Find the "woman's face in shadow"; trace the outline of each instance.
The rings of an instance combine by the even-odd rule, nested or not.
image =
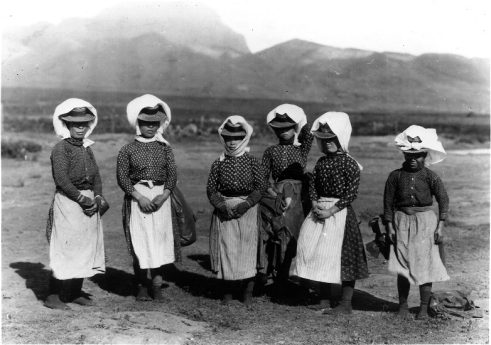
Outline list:
[[[244,138],[244,137],[225,136],[223,136],[226,148],[230,151],[232,151],[236,149],[240,144]]]
[[[138,123],[139,127],[142,137],[149,139],[154,137],[160,125],[160,122],[156,121],[150,121],[138,120]]]
[[[70,136],[75,139],[83,139],[88,131],[90,127],[90,125],[89,121],[85,121],[83,122],[66,122],[66,125],[70,133]]]
[[[287,127],[285,128],[274,128],[274,131],[276,135],[279,139],[287,141],[292,139],[293,138],[295,134],[295,130],[294,127]]]
[[[333,154],[339,151],[340,149],[340,145],[338,140],[336,136],[332,138],[320,139],[321,143],[321,149],[322,153],[327,154]]]

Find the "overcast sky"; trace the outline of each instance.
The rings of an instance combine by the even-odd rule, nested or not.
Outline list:
[[[298,38],[336,47],[348,47],[379,51],[405,52],[416,55],[428,52],[460,54],[469,57],[490,57],[491,40],[490,29],[491,17],[489,0],[281,0],[188,0],[188,2],[201,2],[207,4],[217,12],[224,23],[245,37],[250,49],[254,52],[293,38]],[[26,25],[41,21],[56,23],[67,17],[92,17],[102,9],[127,0],[2,0],[2,24],[7,28],[19,25]]]

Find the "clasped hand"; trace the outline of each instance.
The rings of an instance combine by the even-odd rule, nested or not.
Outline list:
[[[160,209],[164,203],[169,197],[170,194],[160,194],[151,200],[144,196],[141,196],[137,201],[140,207],[143,212],[148,213],[154,212]]]
[[[312,208],[312,212],[315,217],[320,220],[328,219],[329,218],[339,211],[339,209],[335,206],[325,209],[321,208],[318,204],[314,204]]]
[[[97,203],[96,203],[94,199],[91,199],[92,203],[90,206],[89,206],[82,207],[83,211],[84,214],[90,217],[91,217],[96,213],[98,212],[99,207]]]
[[[230,207],[224,203],[218,206],[217,208],[220,218],[227,220],[235,219],[239,218],[246,213],[249,208],[250,208],[249,203],[248,203],[244,201],[233,207]]]

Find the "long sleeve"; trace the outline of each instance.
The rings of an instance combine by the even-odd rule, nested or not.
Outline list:
[[[120,151],[117,158],[117,180],[118,184],[125,194],[130,195],[134,190],[134,188],[129,175],[130,173],[130,165],[129,154],[124,146]]]
[[[167,149],[167,174],[165,188],[171,191],[171,193],[174,189],[176,185],[177,181],[177,170],[173,152],[171,148],[169,146]]]
[[[319,200],[318,199],[318,194],[317,192],[315,182],[316,184],[317,166],[316,164],[312,173],[312,177],[309,180],[309,194],[310,200],[315,201]]]
[[[262,158],[262,165],[264,173],[264,178],[266,182],[269,182],[271,174],[272,159],[270,151],[271,151],[269,148],[265,150],[265,151]]]
[[[252,167],[252,174],[254,182],[253,183],[253,190],[247,198],[247,200],[251,207],[255,205],[260,201],[262,194],[267,188],[267,181],[264,176],[265,176],[264,172],[263,167],[255,158],[253,158],[251,163]]]
[[[353,202],[356,199],[359,185],[360,183],[360,170],[357,164],[353,160],[349,160],[347,165],[343,172],[345,176],[344,177],[345,184],[343,189],[343,193],[335,204],[339,209],[343,209]]]
[[[52,169],[52,173],[55,184],[67,197],[75,202],[81,193],[80,192],[71,181],[69,176],[70,162],[66,152],[63,145],[61,143],[56,145],[53,149],[51,156]]]
[[[438,203],[439,209],[439,220],[445,220],[449,209],[449,198],[443,183],[439,176],[432,172],[431,177],[431,192],[435,197]]]
[[[212,165],[210,171],[207,184],[207,196],[211,204],[216,208],[224,202],[224,198],[218,190],[218,179],[219,161],[215,161]]]
[[[392,222],[393,218],[395,203],[395,196],[397,185],[397,176],[393,171],[389,176],[386,182],[384,192],[384,215],[385,221]]]
[[[306,159],[311,149],[314,137],[312,133],[310,132],[311,128],[311,124],[307,123],[302,128],[299,135],[298,140],[301,145],[302,156]]]
[[[99,169],[94,155],[92,150],[89,148],[87,148],[87,151],[93,162],[93,164],[95,168],[95,173],[94,177],[93,186],[94,195],[102,195],[102,182]]]

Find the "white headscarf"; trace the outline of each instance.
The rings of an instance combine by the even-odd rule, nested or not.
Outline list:
[[[136,140],[143,142],[149,142],[158,141],[170,145],[163,137],[163,133],[170,123],[171,119],[171,111],[169,106],[163,101],[157,97],[153,95],[149,94],[145,94],[130,101],[127,106],[127,118],[131,126],[136,129]],[[149,107],[154,107],[158,105],[161,105],[167,117],[161,122],[159,127],[154,137],[146,139],[141,136],[141,132],[138,123],[137,118],[140,113],[142,109]]]
[[[218,129],[220,140],[225,147],[225,151],[220,155],[219,160],[222,161],[224,160],[226,155],[236,157],[243,155],[245,152],[249,152],[251,148],[247,147],[250,140],[251,136],[253,132],[253,129],[242,116],[238,115],[233,115],[226,118],[224,122],[222,123]],[[221,134],[225,125],[229,120],[233,125],[239,124],[243,127],[246,133],[245,137],[242,140],[235,150],[229,151]]]
[[[336,134],[338,140],[341,146],[341,149],[349,156],[354,159],[353,157],[348,154],[349,150],[348,148],[351,135],[352,129],[348,114],[341,112],[326,112],[314,121],[311,130],[312,133],[318,130],[321,124],[328,124],[333,133]],[[363,166],[355,160],[359,166],[360,170],[363,170]],[[319,140],[317,137],[317,141],[319,145]]]
[[[71,137],[70,132],[65,123],[60,117],[76,108],[86,107],[94,114],[95,118],[89,122],[89,128],[83,140],[83,146],[87,147],[95,143],[87,137],[92,133],[98,122],[98,117],[96,109],[89,103],[81,99],[75,98],[71,98],[66,100],[60,104],[56,107],[53,116],[53,122],[54,130],[57,135],[63,139],[69,138]]]
[[[291,104],[283,104],[278,106],[268,113],[267,118],[267,124],[269,124],[275,117],[277,113],[282,115],[286,114],[296,123],[295,128],[295,132],[294,141],[293,145],[297,146],[301,146],[301,143],[298,142],[298,137],[302,128],[307,122],[307,118],[305,113],[301,107]]]
[[[411,149],[427,151],[427,156],[425,160],[425,165],[427,166],[441,162],[446,157],[446,153],[441,142],[439,140],[435,129],[431,128],[426,128],[416,125],[412,125],[395,137],[395,142],[397,147],[403,152]],[[422,142],[409,142],[408,137],[414,138],[419,137]]]

